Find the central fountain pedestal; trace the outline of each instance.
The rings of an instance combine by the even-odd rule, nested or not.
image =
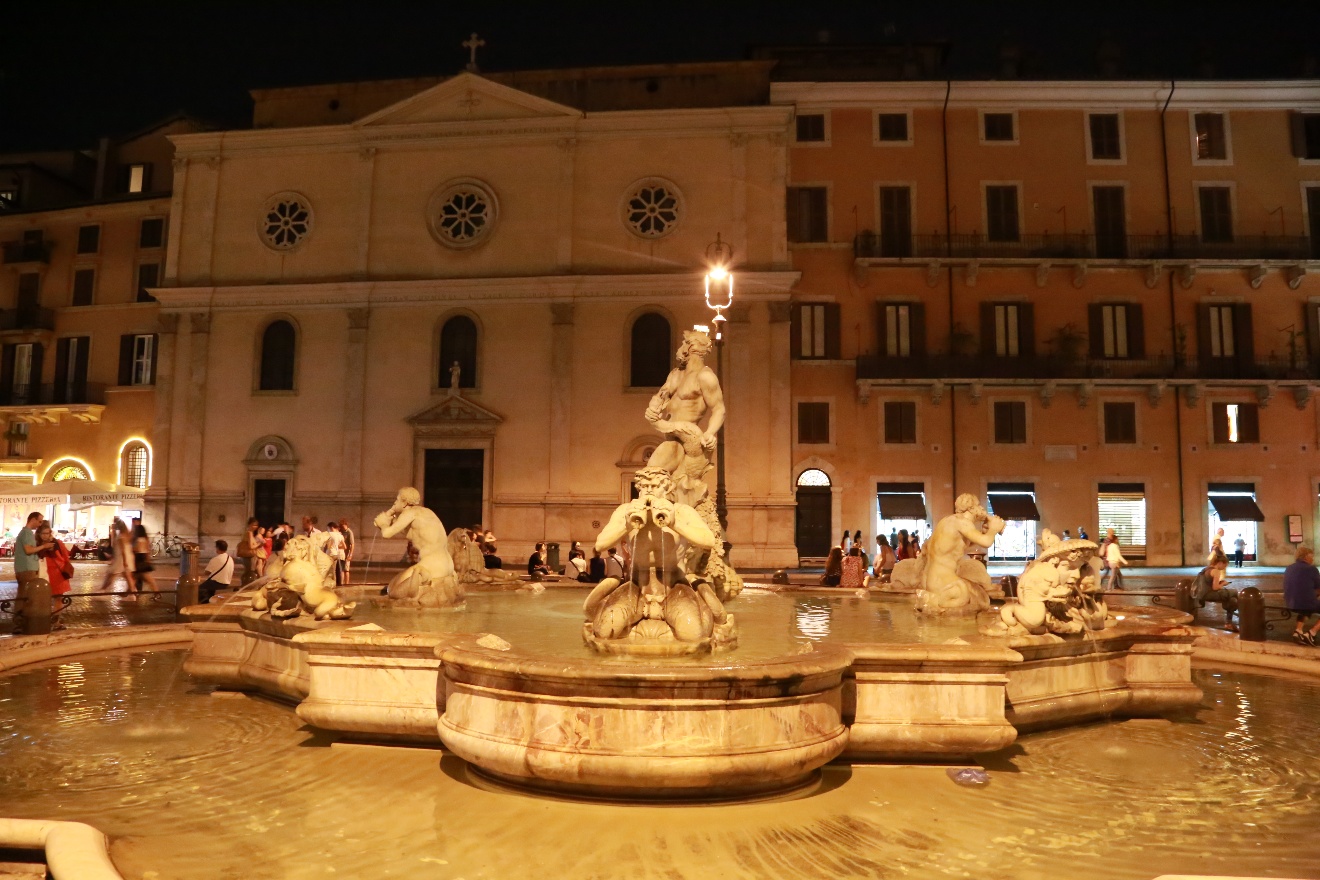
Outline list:
[[[438,648],[444,679],[445,703],[438,727],[444,746],[484,773],[508,783],[597,798],[643,799],[726,798],[786,790],[805,784],[821,766],[842,753],[849,735],[841,717],[841,685],[852,658],[849,652],[833,648],[746,664],[710,662],[694,665],[547,661],[479,645],[467,635]]]

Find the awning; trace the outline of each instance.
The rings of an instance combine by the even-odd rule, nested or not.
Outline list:
[[[1265,517],[1253,498],[1245,495],[1210,495],[1209,499],[1219,520],[1225,522],[1265,522]]]
[[[1024,494],[989,494],[988,499],[992,513],[1004,520],[1021,521],[1039,521],[1040,515],[1032,496]]]
[[[144,489],[90,480],[70,480],[0,489],[0,504],[17,504],[34,505],[64,504],[74,507],[87,507],[101,505],[139,504],[143,501]]]
[[[881,519],[889,520],[896,519],[912,519],[926,521],[928,517],[923,496],[918,494],[878,494],[878,500]]]

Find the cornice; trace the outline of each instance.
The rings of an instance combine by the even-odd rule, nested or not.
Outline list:
[[[563,137],[609,139],[662,135],[668,138],[699,138],[737,133],[753,136],[784,135],[792,110],[784,105],[731,108],[603,112],[579,118],[555,117],[359,126],[347,125],[195,133],[170,137],[179,159],[197,159],[313,150],[353,152],[368,147],[490,146],[534,140],[556,140]]]
[[[463,301],[541,303],[607,299],[612,301],[699,300],[703,276],[698,273],[676,274],[546,276],[538,277],[365,281],[176,287],[153,289],[163,313],[206,311],[269,311],[272,298],[288,308],[317,308],[382,307]],[[743,301],[786,301],[801,275],[797,271],[737,272],[738,298]]]
[[[171,207],[171,195],[165,194],[149,198],[111,202],[91,203],[57,209],[24,211],[0,214],[0,227],[25,227],[52,222],[71,221],[83,223],[90,220],[114,219],[128,217],[142,217],[154,215],[168,215]]]
[[[1173,91],[1170,109],[1231,108],[1258,110],[1284,109],[1320,111],[1320,80],[1290,80],[1280,81],[1078,81],[827,82],[772,83],[771,104],[793,104],[800,109],[823,108],[865,108],[921,105],[942,107],[947,89],[950,108],[1058,109],[1088,109],[1098,107],[1145,109],[1160,109]]]

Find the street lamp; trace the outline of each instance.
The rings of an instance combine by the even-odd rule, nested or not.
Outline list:
[[[723,358],[724,326],[727,322],[723,312],[731,307],[733,298],[734,280],[732,269],[733,248],[717,234],[717,239],[706,248],[707,271],[704,276],[706,305],[716,313],[713,320],[716,374],[721,384],[722,396],[727,393],[723,386]],[[727,501],[725,478],[725,444],[724,427],[722,423],[717,435],[716,512],[723,536],[725,562],[728,563],[731,546],[728,540]]]

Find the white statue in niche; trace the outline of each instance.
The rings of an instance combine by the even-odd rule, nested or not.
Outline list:
[[[988,548],[1005,527],[1004,519],[988,514],[974,495],[962,494],[955,501],[955,513],[940,519],[922,550],[923,565],[921,588],[917,593],[916,610],[921,613],[936,615],[956,615],[975,614],[990,607],[990,599],[983,583],[989,583],[988,574],[972,580],[959,572],[969,563],[976,564],[983,573],[985,566],[966,559],[967,550],[973,546]]]
[[[982,632],[992,635],[1041,635],[1049,633],[1063,635],[1103,630],[1109,620],[1096,555],[1098,547],[1093,541],[1077,539],[1062,540],[1047,529],[1042,532],[1039,555],[1025,567],[1018,583],[1018,601],[1004,605],[1000,610],[1000,619]]]
[[[715,535],[690,504],[669,500],[676,491],[669,471],[662,467],[646,467],[635,478],[640,497],[620,505],[598,537],[595,549],[605,551],[627,538],[632,548],[632,566],[625,581],[609,577],[596,586],[584,602],[584,640],[597,650],[613,653],[673,655],[734,646],[736,639],[733,616],[727,614],[706,574],[707,564],[717,546]]]
[[[725,420],[725,403],[718,377],[704,362],[714,345],[706,332],[684,331],[682,343],[676,354],[678,366],[672,370],[660,390],[652,397],[645,414],[647,421],[666,438],[654,451],[647,462],[647,468],[661,468],[671,475],[674,488],[666,499],[693,507],[715,538],[714,549],[706,569],[709,579],[720,598],[727,601],[742,590],[742,579],[724,557],[724,535],[718,519],[714,496],[705,478],[713,466],[719,431]],[[700,426],[703,417],[707,420],[705,429]]]
[[[392,577],[387,591],[390,598],[398,603],[428,608],[458,608],[465,602],[463,588],[458,581],[443,525],[435,513],[421,504],[421,496],[416,488],[408,487],[399,490],[396,500],[390,509],[377,515],[373,522],[386,539],[404,535],[419,553],[418,562]]]
[[[356,602],[342,603],[335,592],[331,560],[304,535],[289,539],[280,555],[274,559],[261,585],[251,600],[251,607],[257,611],[268,611],[272,617],[279,619],[294,617],[305,611],[312,614],[316,620],[331,619],[339,620],[351,618]]]

